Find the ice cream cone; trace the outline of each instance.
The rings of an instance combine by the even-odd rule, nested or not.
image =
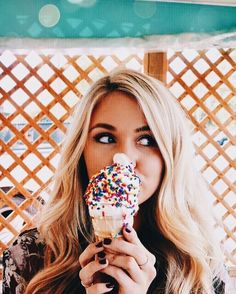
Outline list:
[[[94,213],[94,211],[91,211],[91,217],[94,231],[95,235],[96,241],[99,241],[105,238],[122,238],[122,233],[123,227],[128,225],[131,226],[133,225],[133,216],[128,215],[125,211],[123,207],[119,207],[119,208],[113,206],[109,204],[103,204],[103,212],[102,214]]]
[[[140,185],[141,181],[134,171],[134,166],[125,154],[116,154],[114,157],[114,164],[103,169],[91,178],[84,197],[88,206],[94,230],[96,241],[102,240],[105,238],[122,238],[122,233],[123,227],[128,225],[133,226],[133,218],[138,209],[138,201],[137,197],[140,189]]]
[[[105,217],[101,216],[97,216],[99,217],[92,217],[92,222],[94,230],[96,242],[104,239],[105,238],[122,238],[122,231],[124,220],[121,216],[121,218],[117,218],[110,216]]]

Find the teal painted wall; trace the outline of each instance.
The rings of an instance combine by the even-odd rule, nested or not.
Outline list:
[[[228,31],[236,29],[236,7],[228,7],[174,3],[156,2],[139,2],[132,0],[85,0],[95,3],[87,7],[81,5],[69,3],[69,1],[65,0],[0,0],[0,36],[13,37],[54,38],[90,38],[103,37],[107,38],[122,37],[139,37],[147,35],[162,34],[176,34],[184,32],[203,32]],[[49,28],[42,26],[38,19],[39,11],[45,4],[55,4],[58,8],[60,12],[60,21],[54,26]]]

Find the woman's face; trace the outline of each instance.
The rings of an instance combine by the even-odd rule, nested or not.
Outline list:
[[[135,99],[120,91],[113,91],[104,98],[96,107],[92,115],[89,131],[84,151],[84,157],[89,178],[106,166],[113,164],[113,157],[115,153],[125,153],[136,165],[135,169],[142,182],[141,189],[139,196],[139,204],[145,202],[157,189],[160,182],[163,168],[163,160],[155,140],[147,124],[146,120]]]

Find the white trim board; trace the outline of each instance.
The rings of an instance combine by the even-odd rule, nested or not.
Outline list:
[[[148,1],[157,2],[172,2],[177,3],[194,4],[198,4],[213,5],[228,6],[232,6],[236,7],[236,0],[135,0],[138,1],[143,1],[150,2]]]
[[[11,49],[12,50],[54,50],[63,50],[71,52],[74,51],[79,52],[82,54],[94,53],[95,52],[101,54],[109,54],[116,51],[127,50],[131,53],[141,52],[139,51],[148,52],[162,52],[171,49],[176,50],[193,49],[200,50],[214,48],[236,48],[236,31],[225,33],[220,32],[213,34],[209,34],[203,33],[199,34],[193,33],[189,33],[174,35],[158,35],[148,36],[141,38],[117,38],[106,39],[102,38],[86,39],[44,39],[22,38],[0,38],[0,53],[5,50]]]

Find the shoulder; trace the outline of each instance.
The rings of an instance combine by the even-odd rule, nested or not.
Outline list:
[[[33,256],[35,257],[37,256],[39,257],[43,255],[44,247],[45,247],[45,243],[40,237],[40,235],[36,228],[25,231],[23,232],[22,232],[14,242],[8,249],[4,251],[3,255],[4,259],[11,258],[19,268],[20,269],[25,266],[25,259],[29,258]]]
[[[10,247],[3,252],[3,288],[8,289],[24,288],[25,286],[39,270],[43,267],[44,261],[44,253],[45,243],[40,237],[40,235],[37,229],[33,229],[22,232]]]
[[[45,245],[44,241],[40,237],[40,235],[36,228],[22,232],[19,235],[12,245],[6,250],[4,252],[4,256],[8,255],[9,253],[13,258],[15,257],[19,262],[19,256],[23,256],[27,253],[28,254],[32,252],[39,252],[43,249]]]
[[[40,235],[37,229],[35,228],[32,229],[24,231],[23,232],[19,234],[18,238],[14,241],[13,246],[15,246],[19,245],[29,247],[27,246],[38,245],[44,245],[44,241],[40,236]]]

